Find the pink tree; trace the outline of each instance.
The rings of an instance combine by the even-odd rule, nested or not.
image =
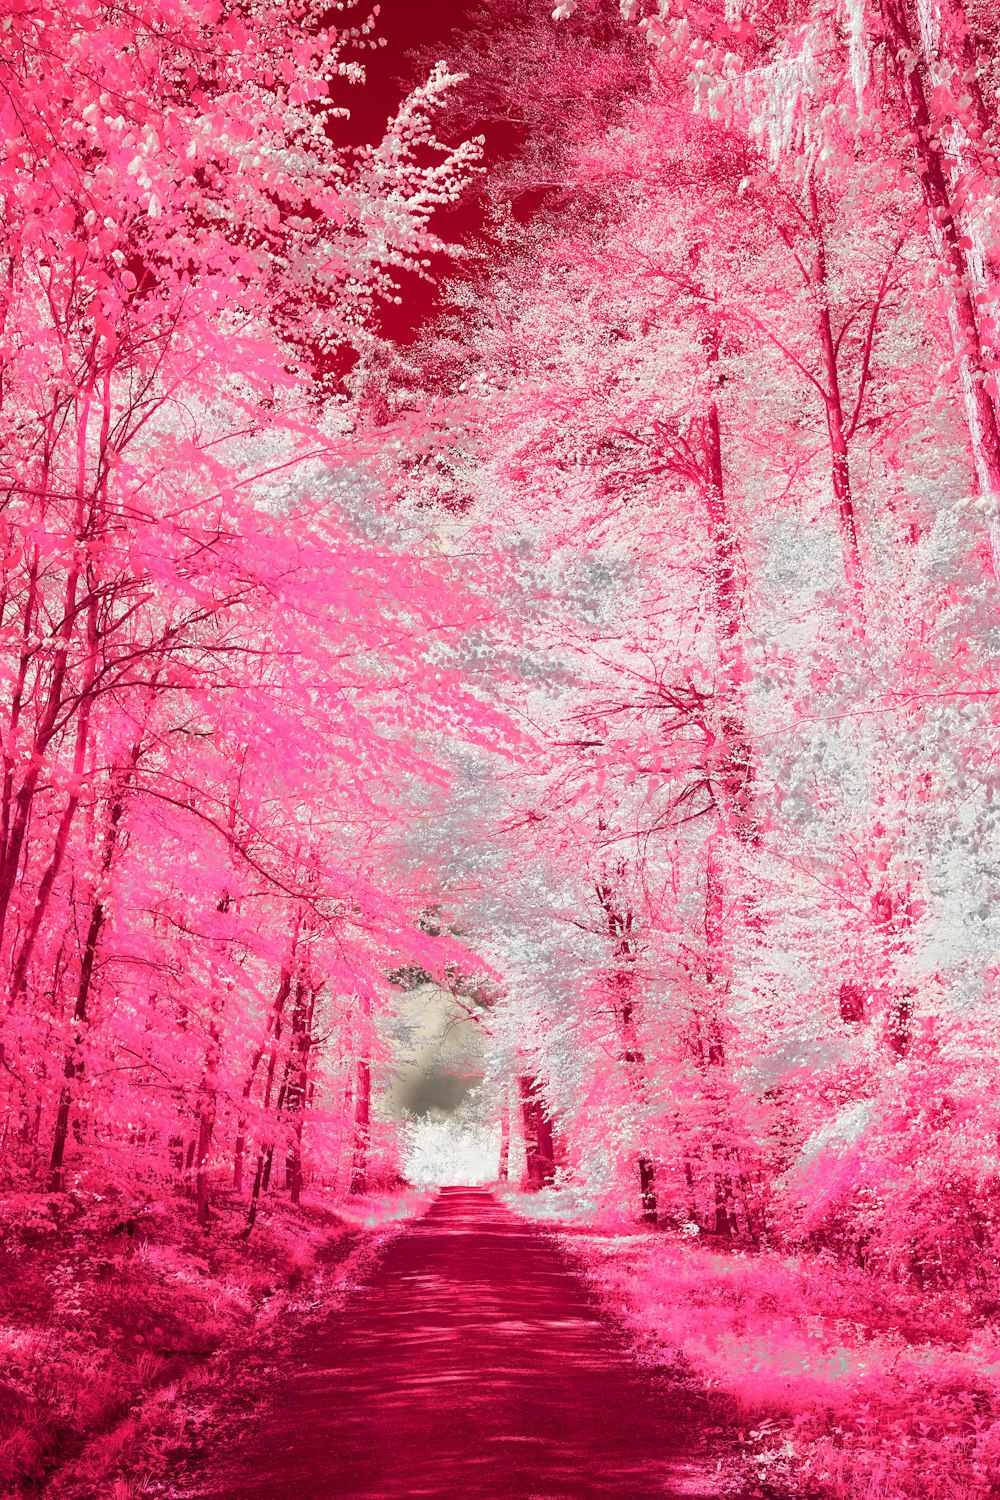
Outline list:
[[[265,10],[136,12],[126,37],[116,13],[87,6],[31,14],[6,32],[3,380],[0,403],[6,461],[2,598],[8,703],[0,823],[0,946],[9,979],[4,1020],[9,1166],[47,1167],[53,1187],[63,1184],[68,1144],[83,1141],[82,1108],[105,1138],[135,1109],[152,1159],[176,1130],[168,1111],[147,1113],[165,1077],[193,1125],[190,1152],[201,1220],[208,1216],[208,1172],[234,1097],[250,1106],[260,1058],[236,1081],[241,1035],[289,959],[281,932],[321,905],[322,971],[295,969],[289,1027],[295,1058],[285,1095],[293,1193],[301,1187],[301,1121],[310,1096],[315,1008],[320,989],[385,967],[376,950],[411,924],[385,839],[406,814],[398,785],[371,792],[372,769],[417,781],[441,776],[417,743],[438,722],[493,736],[498,722],[439,665],[446,633],[480,611],[442,579],[442,568],[372,544],[337,518],[341,497],[363,494],[359,478],[338,487],[337,469],[356,454],[340,407],[316,408],[317,380],[345,340],[360,340],[374,299],[394,294],[394,274],[442,247],[428,221],[460,188],[477,146],[439,147],[431,121],[453,81],[441,68],[405,102],[379,147],[351,156],[332,146],[325,128],[345,77],[360,81],[352,30]],[[326,831],[306,873],[299,852],[301,806],[320,796],[352,830],[353,852],[335,858]],[[422,688],[417,665],[436,630],[439,669]],[[263,1044],[276,1041],[283,1004],[272,1001]],[[126,990],[133,1018],[123,1033],[115,996]],[[413,709],[411,744],[399,736]]]

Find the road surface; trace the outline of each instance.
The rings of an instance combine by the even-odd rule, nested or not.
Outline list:
[[[715,1496],[685,1419],[624,1354],[547,1232],[519,1218],[484,1189],[444,1189],[428,1211],[390,1244],[368,1283],[312,1338],[264,1417],[229,1452],[216,1456],[204,1500],[498,1500],[645,1500]]]

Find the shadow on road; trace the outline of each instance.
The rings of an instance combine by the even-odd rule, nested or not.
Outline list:
[[[405,1496],[437,1500],[604,1500],[714,1496],[682,1411],[654,1392],[607,1331],[580,1283],[545,1232],[517,1217],[485,1189],[444,1189],[424,1218],[413,1223],[391,1244],[370,1280],[303,1350],[265,1418],[235,1450],[222,1455],[200,1494],[208,1500],[396,1500]]]

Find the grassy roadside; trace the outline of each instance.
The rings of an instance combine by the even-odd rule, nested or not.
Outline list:
[[[246,1207],[221,1195],[209,1235],[196,1229],[190,1203],[124,1195],[110,1187],[99,1193],[60,1195],[17,1194],[0,1198],[0,1492],[5,1500],[131,1500],[132,1496],[183,1494],[184,1478],[196,1464],[206,1433],[242,1419],[262,1400],[285,1345],[338,1303],[403,1219],[421,1211],[428,1195],[412,1191],[392,1197],[335,1204],[318,1193],[304,1195],[299,1210],[278,1197],[270,1201],[249,1242],[242,1237]]]
[[[713,1420],[731,1432],[730,1455],[720,1462],[719,1491],[750,1500],[996,1500],[1000,1495],[1000,1323],[974,1314],[958,1295],[893,1284],[821,1255],[741,1254],[687,1241],[680,1236],[588,1221],[557,1194],[548,1205],[510,1194],[512,1206],[550,1224],[600,1299],[626,1327],[641,1359],[692,1392],[707,1396]]]

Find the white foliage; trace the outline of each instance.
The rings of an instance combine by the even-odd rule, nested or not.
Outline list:
[[[499,1153],[499,1126],[458,1120],[452,1117],[443,1120],[421,1119],[408,1128],[404,1167],[406,1178],[416,1185],[472,1185],[496,1181]]]
[[[864,94],[869,78],[869,42],[866,24],[865,0],[846,0],[846,5],[849,41],[850,73],[859,113],[863,111]]]

